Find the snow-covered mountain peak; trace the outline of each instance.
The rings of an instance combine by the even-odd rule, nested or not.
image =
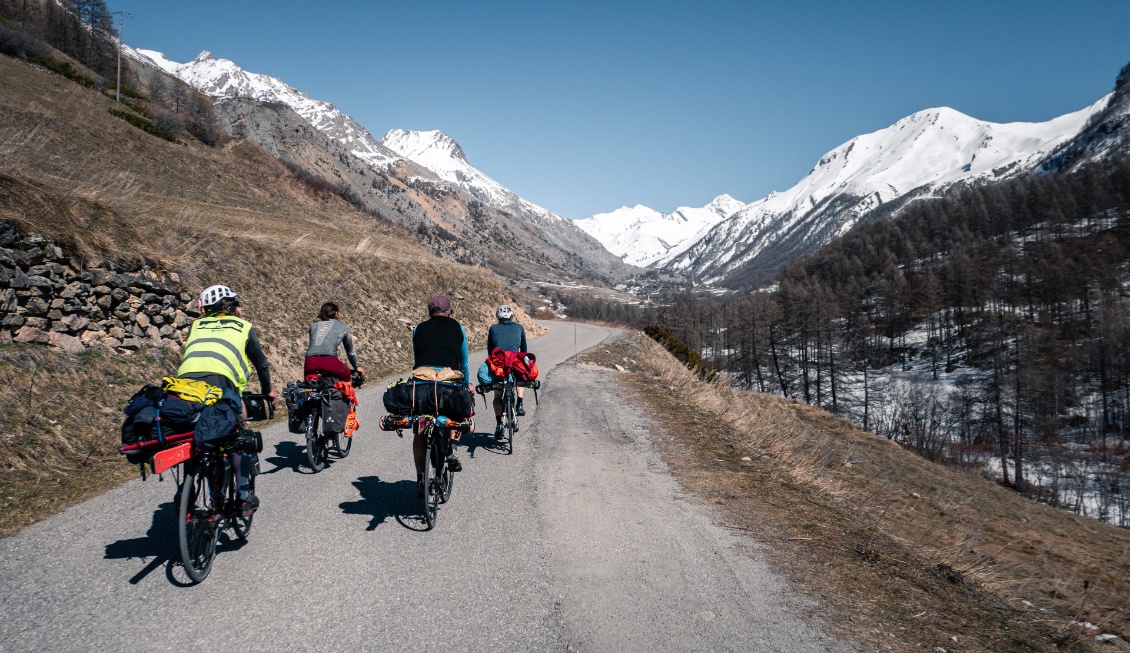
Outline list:
[[[610,251],[629,264],[642,266],[659,265],[681,254],[714,226],[747,205],[723,193],[702,208],[680,207],[670,214],[664,214],[641,204],[631,207],[622,207],[612,212],[600,214],[575,222],[578,226],[598,240]]]
[[[451,157],[466,164],[466,157],[460,145],[446,134],[439,130],[417,131],[394,129],[385,134],[380,142],[390,149],[411,160],[431,158],[447,159]]]
[[[130,56],[144,63],[155,66],[187,83],[202,93],[221,100],[229,98],[248,98],[263,102],[275,102],[287,105],[318,130],[350,148],[352,152],[370,165],[379,166],[388,164],[400,158],[381,145],[362,127],[333,104],[313,99],[278,79],[262,74],[249,73],[230,60],[215,57],[211,52],[203,51],[189,63],[183,64],[168,60],[162,53],[149,50],[130,50]]]
[[[690,271],[707,280],[719,280],[737,268],[762,256],[768,268],[841,234],[876,207],[900,198],[941,193],[955,184],[1000,179],[1031,170],[1049,154],[1078,134],[1090,117],[1105,108],[1109,96],[1086,108],[1045,122],[994,123],[974,118],[946,106],[916,112],[886,128],[856,137],[825,154],[805,177],[785,192],[774,193],[735,212],[681,256],[670,261],[670,268]]]
[[[705,206],[702,210],[708,210],[723,216],[728,217],[747,205],[739,200],[738,200],[727,194],[721,194]],[[681,207],[675,213],[679,213],[690,209],[685,209],[685,207]]]
[[[401,159],[407,159],[429,170],[441,179],[455,184],[487,204],[515,214],[528,221],[561,221],[565,219],[523,199],[469,164],[461,146],[454,140],[439,130],[425,131],[391,130],[380,141],[332,104],[317,100],[273,77],[247,72],[229,60],[215,57],[206,51],[187,64],[172,62],[159,52],[144,50],[129,50],[129,55],[139,61],[159,68],[186,82],[198,90],[221,101],[226,98],[248,98],[263,102],[277,102],[287,105],[320,131],[350,148],[353,153],[371,166],[384,166]]]
[[[540,220],[561,221],[563,218],[518,196],[468,163],[462,147],[453,139],[439,130],[417,131],[394,129],[385,134],[380,141],[381,145],[410,161],[430,170],[442,179],[455,184],[485,203],[519,215],[528,220]]]

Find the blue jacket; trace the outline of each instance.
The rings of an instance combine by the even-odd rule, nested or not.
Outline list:
[[[504,320],[491,326],[488,332],[487,345],[486,349],[488,354],[496,347],[506,351],[527,352],[527,346],[524,328],[519,324],[510,320]]]

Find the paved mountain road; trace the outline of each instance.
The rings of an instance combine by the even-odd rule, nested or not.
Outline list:
[[[178,563],[171,479],[131,482],[0,541],[0,651],[563,651],[728,650],[739,651],[821,651],[847,648],[806,625],[787,607],[794,601],[757,555],[758,545],[715,525],[711,509],[681,492],[646,437],[653,425],[623,395],[609,373],[566,360],[613,335],[609,328],[550,322],[550,333],[530,343],[545,379],[541,407],[530,405],[512,455],[502,453],[490,435],[492,410],[479,404],[479,433],[464,436],[460,449],[465,471],[458,474],[451,502],[441,506],[436,529],[423,533],[408,440],[378,430],[383,382],[361,390],[361,427],[350,456],[313,475],[305,466],[303,448],[281,423],[266,429],[258,491],[263,502],[247,544],[223,543],[206,582],[191,587]]]

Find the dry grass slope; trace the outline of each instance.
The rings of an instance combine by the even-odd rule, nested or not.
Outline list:
[[[77,261],[144,262],[179,274],[190,292],[218,282],[233,286],[244,299],[245,312],[259,330],[278,386],[299,375],[307,328],[323,300],[337,300],[353,330],[362,362],[374,377],[410,366],[410,338],[403,321],[421,321],[427,298],[440,292],[451,296],[475,346],[483,347],[495,304],[514,299],[486,270],[447,263],[432,256],[402,227],[374,220],[335,195],[313,191],[255,144],[231,140],[214,149],[195,143],[176,145],[142,132],[107,112],[114,101],[48,72],[0,55],[0,218],[61,243]],[[43,507],[57,507],[116,481],[128,470],[116,457],[118,411],[138,385],[159,378],[177,359],[176,351],[105,359],[0,346],[0,372],[7,388],[0,401],[30,404],[46,416],[51,406],[92,402],[91,410],[66,411],[55,417],[4,421],[0,438],[0,534],[6,534],[39,516]],[[109,385],[104,380],[115,369],[129,376]],[[539,328],[527,319],[527,328],[535,334]]]
[[[680,480],[715,504],[732,524],[771,544],[783,570],[829,606],[840,634],[872,645],[910,651],[939,646],[954,650],[1089,650],[1098,633],[1113,633],[1130,640],[1130,532],[1024,499],[986,479],[938,466],[823,411],[770,396],[740,391],[720,382],[703,383],[654,342],[635,333],[620,343],[614,361],[610,352],[595,350],[588,359],[608,365],[616,362],[629,370],[619,378],[668,426],[669,439],[657,436]],[[1099,630],[1070,625],[1072,621],[1095,623]]]

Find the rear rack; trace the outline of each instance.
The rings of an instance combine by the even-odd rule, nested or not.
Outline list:
[[[461,433],[468,433],[474,430],[474,421],[470,418],[461,421],[433,415],[408,416],[390,415],[381,418],[379,425],[382,431],[399,431],[410,428],[418,421],[424,419],[434,419],[440,428],[449,428],[454,429]]]

